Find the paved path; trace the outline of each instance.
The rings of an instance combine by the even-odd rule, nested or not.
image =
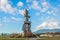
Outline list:
[[[24,39],[27,40],[38,40],[34,38],[26,38],[28,39]]]
[[[42,39],[44,38],[27,38],[24,40],[33,40]]]

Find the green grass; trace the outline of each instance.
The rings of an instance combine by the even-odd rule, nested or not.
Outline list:
[[[37,39],[40,40],[60,40],[60,37],[42,37],[42,39]]]
[[[0,38],[0,40],[25,40],[22,38]]]
[[[7,36],[0,36],[0,40],[24,40],[24,38],[10,38]]]
[[[35,39],[40,40],[60,40],[60,37],[41,37],[37,39],[37,38]],[[27,38],[9,38],[4,36],[0,36],[0,40],[25,40]]]

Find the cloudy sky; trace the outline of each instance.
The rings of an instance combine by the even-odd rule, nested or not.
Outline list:
[[[15,32],[20,33],[22,32],[22,28],[24,20],[24,14],[23,16],[24,10],[25,9],[27,9],[29,13],[29,15],[32,17],[30,18],[31,24],[31,28],[32,32],[42,29],[60,29],[60,0],[0,0],[0,33],[3,33],[1,32],[6,33],[13,33],[11,32],[17,33]]]

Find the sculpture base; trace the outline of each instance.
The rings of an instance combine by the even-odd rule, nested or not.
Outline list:
[[[24,36],[25,34],[25,37],[32,37],[32,33],[30,32],[25,32]]]
[[[32,33],[30,32],[23,32],[21,36],[24,37],[32,37]]]

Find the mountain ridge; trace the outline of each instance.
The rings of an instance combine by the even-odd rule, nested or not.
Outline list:
[[[32,33],[37,34],[42,33],[53,32],[60,32],[60,29],[42,29],[38,30]]]

